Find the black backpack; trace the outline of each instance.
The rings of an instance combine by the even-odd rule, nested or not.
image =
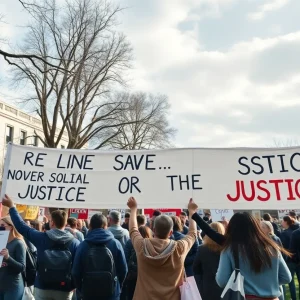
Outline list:
[[[127,280],[131,280],[136,281],[137,279],[137,272],[138,268],[137,267],[137,258],[136,253],[133,247],[130,254],[130,257],[128,263],[128,269]]]
[[[26,284],[26,286],[30,287],[30,286],[34,285],[37,269],[37,259],[36,255],[32,252],[30,248],[27,247],[26,252],[26,266],[24,280]]]
[[[72,239],[69,243],[65,244],[54,242],[52,247],[44,251],[42,255],[38,261],[38,274],[41,281],[46,289],[53,289],[57,290],[61,289],[68,289],[72,290],[73,287],[71,275],[72,265],[72,254],[68,248],[72,241]]]
[[[110,250],[106,246],[105,244],[94,244],[85,241],[89,247],[84,266],[84,271],[82,285],[82,299],[87,300],[102,299],[100,300],[110,299],[114,295],[117,279],[115,265],[113,256]]]

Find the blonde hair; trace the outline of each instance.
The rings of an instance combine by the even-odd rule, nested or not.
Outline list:
[[[269,229],[269,233],[272,235],[276,235],[274,233],[274,229],[270,221],[261,221],[261,225],[267,227]]]
[[[10,216],[5,216],[0,219],[8,225],[12,227],[12,231],[11,232],[14,238],[18,239],[23,241],[25,245],[26,245],[26,244],[22,235],[18,232],[13,224],[12,220],[11,220]]]
[[[206,235],[205,235],[203,239],[203,241],[204,245],[208,247],[208,248],[214,252],[221,252],[222,248],[223,247],[219,245]],[[216,231],[217,232],[223,235],[225,234],[225,230],[224,225],[218,222],[214,222],[210,224],[210,227]]]

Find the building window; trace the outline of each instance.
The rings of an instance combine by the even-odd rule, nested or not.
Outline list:
[[[38,140],[39,142],[38,136],[34,136],[33,146],[39,147],[38,146]]]
[[[6,129],[6,143],[12,142],[13,140],[13,127],[11,126],[7,126]]]
[[[65,146],[63,145],[61,145],[61,149],[65,149]]]
[[[25,131],[21,131],[20,136],[20,145],[25,145],[26,143],[26,132]]]

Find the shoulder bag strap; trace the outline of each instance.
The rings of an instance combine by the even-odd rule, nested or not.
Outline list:
[[[237,252],[237,255],[234,255],[233,253],[234,258],[235,270],[235,279],[234,281],[238,280],[237,279],[237,277],[240,272],[239,258],[239,254]]]

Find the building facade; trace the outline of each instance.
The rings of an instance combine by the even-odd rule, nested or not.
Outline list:
[[[0,158],[1,178],[6,151],[7,145],[10,142],[16,144],[32,146],[40,147],[44,147],[43,143],[38,138],[35,133],[43,137],[42,123],[40,119],[24,112],[13,106],[4,102],[0,102]],[[59,147],[62,148],[67,148],[68,142],[68,137],[66,131],[62,137]]]

